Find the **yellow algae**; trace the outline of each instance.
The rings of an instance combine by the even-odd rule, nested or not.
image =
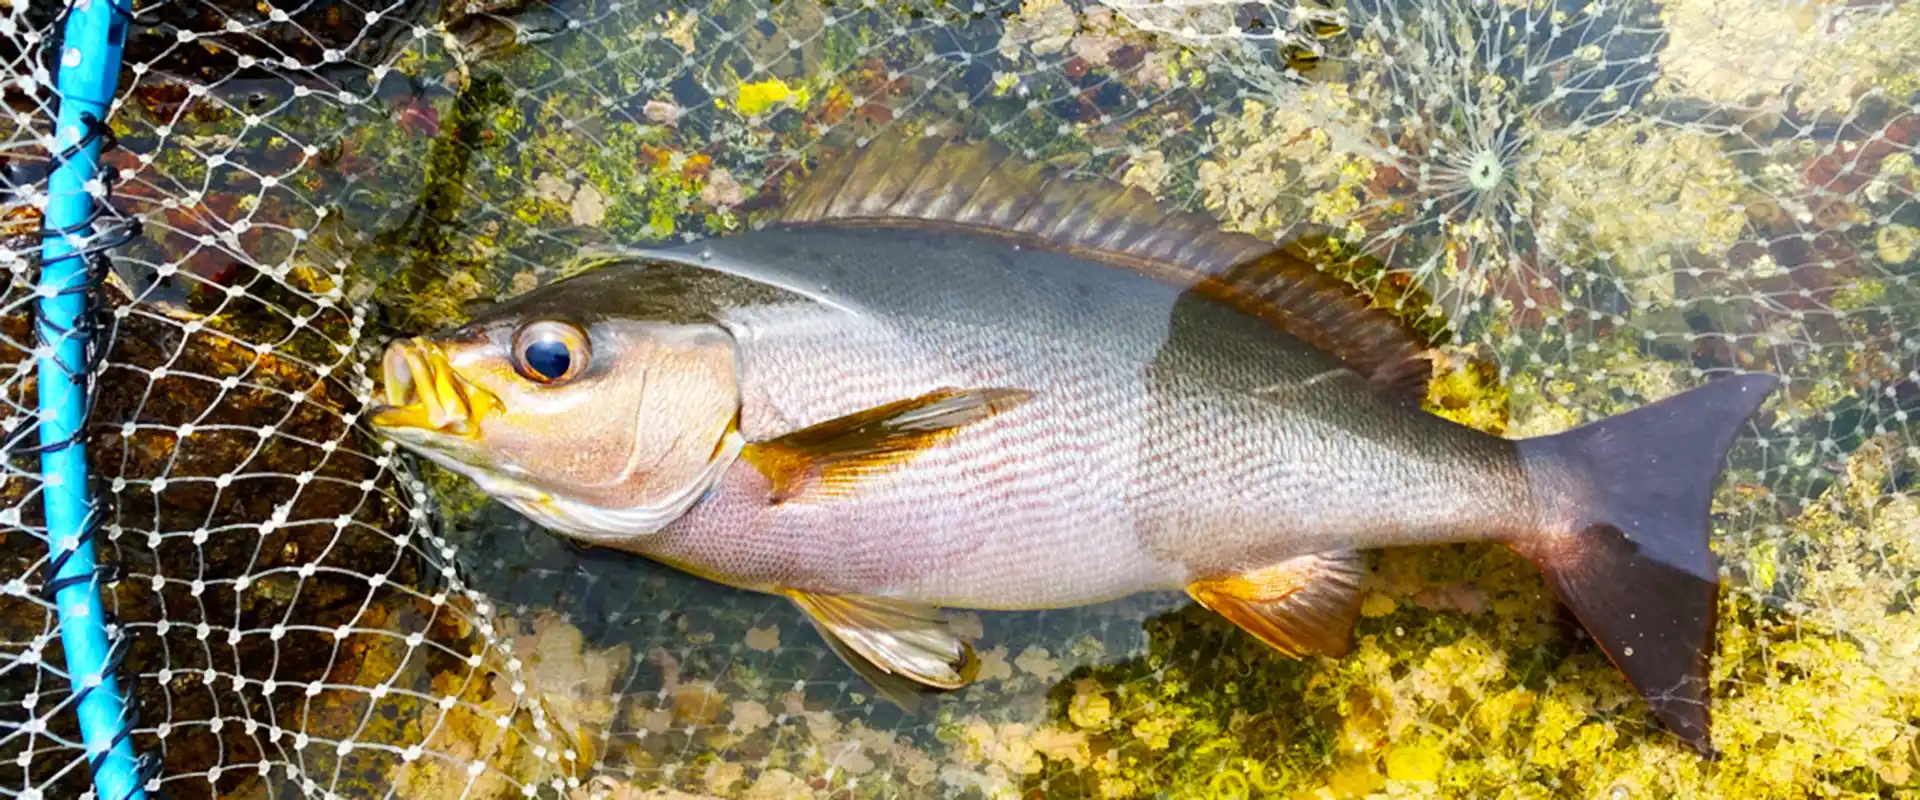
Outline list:
[[[811,797],[816,794],[800,777],[786,770],[777,768],[763,772],[741,796],[745,800],[788,800],[792,798]]]
[[[1670,39],[1660,61],[1668,93],[1700,96],[1733,107],[1778,114],[1791,96],[1794,109],[1804,112],[1852,111],[1859,98],[1874,88],[1896,97],[1906,96],[1918,86],[1911,67],[1920,54],[1920,12],[1903,3],[1856,6],[1812,0],[1793,0],[1785,3],[1756,0],[1664,0],[1661,15]]]
[[[864,745],[858,739],[850,739],[831,743],[823,749],[823,756],[829,766],[833,771],[855,776],[865,775],[875,768],[875,763],[864,751]]]
[[[686,53],[692,53],[696,43],[695,35],[701,15],[697,13],[686,13],[676,10],[669,10],[664,13],[661,28],[664,32],[664,38],[673,43]],[[646,29],[636,27],[636,33]]]
[[[1077,726],[1083,728],[1101,728],[1106,726],[1112,717],[1112,704],[1094,681],[1078,681],[1076,685],[1076,690],[1069,703],[1069,719]]]
[[[837,736],[841,723],[834,715],[826,711],[808,711],[800,714],[809,735],[813,738],[820,741],[830,741]]]
[[[914,750],[913,757],[907,760],[908,768],[906,779],[909,784],[918,787],[927,786],[937,779],[939,775],[939,767],[933,759]]]
[[[578,787],[569,790],[566,800],[717,800],[715,795],[690,793],[667,787],[643,788],[635,783],[621,780],[609,775],[596,775]]]
[[[1036,751],[1049,760],[1066,763],[1078,767],[1085,767],[1091,762],[1091,753],[1087,733],[1080,731],[1067,731],[1056,727],[1049,726],[1040,729],[1033,734],[1033,745]]]
[[[1170,746],[1173,736],[1183,728],[1184,724],[1180,719],[1169,716],[1153,716],[1139,721],[1132,728],[1133,736],[1151,750],[1165,750]]]
[[[1751,104],[1759,100],[1774,99],[1799,78],[1804,65],[1822,37],[1817,28],[1825,4],[1819,0],[1792,0],[1783,3],[1754,0],[1667,0],[1659,5],[1669,38],[1660,62],[1670,92],[1702,97],[1729,105]],[[1736,18],[1741,24],[1727,24]]]
[[[427,734],[413,738],[420,750],[393,767],[390,777],[396,796],[428,798],[473,793],[485,796],[514,791],[514,784],[557,774],[579,777],[596,760],[602,733],[611,720],[610,682],[626,665],[625,647],[604,651],[587,649],[577,629],[554,616],[543,615],[532,622],[530,632],[511,619],[498,620],[518,647],[544,647],[539,655],[511,657],[492,651],[472,670],[444,672],[433,678],[431,695],[451,700],[412,718]],[[673,797],[629,792],[631,788],[606,784],[600,797]],[[406,741],[406,737],[380,736],[383,741]]]
[[[1509,421],[1509,394],[1499,377],[1497,366],[1488,360],[1476,358],[1454,349],[1442,349],[1437,360],[1435,378],[1430,382],[1425,406],[1428,411],[1467,426],[1497,435],[1505,434]]]
[[[1120,177],[1120,182],[1125,185],[1137,187],[1149,192],[1158,192],[1169,176],[1169,167],[1164,152],[1159,150],[1147,150],[1130,159],[1127,169]]]
[[[745,768],[743,764],[723,762],[710,763],[702,775],[702,782],[709,792],[724,793],[743,780],[745,776]]]
[[[1536,228],[1544,246],[1561,247],[1578,242],[1583,252],[1603,252],[1633,275],[1629,290],[1639,297],[1664,303],[1673,300],[1677,253],[1691,251],[1716,260],[1744,236],[1748,221],[1744,208],[1752,184],[1714,137],[1645,121],[1615,122],[1589,130],[1543,130],[1534,144],[1538,154],[1523,180],[1538,187],[1534,194],[1561,213]]]
[[[1514,725],[1524,721],[1536,702],[1536,694],[1528,690],[1516,688],[1505,691],[1483,699],[1474,709],[1472,717],[1475,729],[1481,736],[1497,741],[1504,737]]]
[[[1902,264],[1912,259],[1916,246],[1920,246],[1920,233],[1913,227],[1896,223],[1889,223],[1879,227],[1875,235],[1875,253],[1883,263],[1890,265]]]
[[[1407,781],[1430,782],[1438,780],[1446,763],[1446,758],[1440,749],[1428,742],[1417,742],[1391,747],[1385,758],[1385,772],[1388,779],[1396,781]]]
[[[1369,593],[1362,602],[1360,613],[1365,617],[1381,617],[1392,613],[1397,609],[1397,604],[1393,598],[1383,594],[1375,593]]]
[[[538,704],[551,724],[558,726],[576,748],[588,749],[614,717],[613,683],[624,675],[631,660],[629,647],[622,645],[604,650],[588,650],[580,630],[557,615],[542,613],[513,638],[513,652],[522,665],[518,673],[504,672],[494,678],[496,693],[503,695],[524,694]],[[501,626],[510,632],[520,628],[514,620],[506,619]]]
[[[1114,776],[1102,776],[1099,781],[1099,796],[1105,800],[1119,800],[1135,796],[1139,789],[1132,781]]]
[[[1362,144],[1339,137],[1326,121],[1349,118],[1356,106],[1345,84],[1331,84],[1301,92],[1295,104],[1271,108],[1259,101],[1247,100],[1238,116],[1215,122],[1212,132],[1222,145],[1215,150],[1215,158],[1200,164],[1197,184],[1206,208],[1216,214],[1230,228],[1264,236],[1284,235],[1305,219],[1343,229],[1348,215],[1358,209],[1364,188],[1376,168]]]
[[[1078,25],[1074,8],[1061,0],[1026,0],[1007,25],[999,46],[1000,55],[1010,59],[1015,58],[1023,45],[1039,56],[1058,52],[1066,47],[1072,39]]]
[[[539,276],[533,270],[522,270],[515,273],[511,278],[506,293],[507,297],[522,295],[538,287],[539,283]]]
[[[734,703],[731,709],[731,718],[729,727],[742,733],[750,734],[766,727],[773,723],[773,717],[764,704],[751,700],[742,700]]]
[[[571,221],[576,225],[588,227],[597,227],[606,219],[607,197],[589,182],[581,185],[569,202],[569,212]]]
[[[808,104],[810,97],[808,90],[793,88],[777,77],[757,82],[744,82],[739,84],[733,109],[745,116],[758,116],[778,106],[803,108]]]
[[[1380,774],[1372,763],[1367,761],[1350,761],[1330,771],[1322,786],[1300,796],[1317,800],[1343,800],[1368,797],[1385,786],[1385,777]]]

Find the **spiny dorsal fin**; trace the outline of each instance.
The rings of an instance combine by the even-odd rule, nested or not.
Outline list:
[[[1265,320],[1338,358],[1379,386],[1423,398],[1431,368],[1424,339],[1353,285],[1317,269],[1298,247],[1278,246],[1251,235],[1224,231],[1211,216],[1166,209],[1145,191],[1108,181],[1074,178],[1052,168],[1027,162],[997,143],[890,135],[827,163],[803,180],[771,217],[778,224],[855,224],[865,226],[953,227],[1021,240],[1024,244],[1063,251],[1188,286]]]

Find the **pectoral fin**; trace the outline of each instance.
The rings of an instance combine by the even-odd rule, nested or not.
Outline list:
[[[1015,389],[986,388],[966,390],[942,390],[835,418],[768,441],[750,444],[742,452],[742,458],[765,474],[773,484],[773,502],[787,502],[798,498],[828,500],[846,496],[861,479],[882,471],[937,443],[960,427],[979,422],[1030,399],[1032,393]]]
[[[952,633],[947,624],[932,608],[902,601],[854,595],[827,595],[790,591],[786,594],[805,612],[835,651],[887,698],[911,711],[917,707],[920,693],[960,689],[974,678],[980,665],[972,648]]]
[[[1188,593],[1201,603],[1290,656],[1317,654],[1339,657],[1346,654],[1361,602],[1361,580],[1366,570],[1362,553],[1343,550],[1297,557],[1274,565],[1238,574],[1200,580],[1188,585]]]

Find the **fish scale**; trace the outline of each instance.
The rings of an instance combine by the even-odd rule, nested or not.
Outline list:
[[[979,662],[934,608],[1032,610],[1087,605],[1140,592],[1178,588],[1287,655],[1344,655],[1359,612],[1367,548],[1493,540],[1528,556],[1665,725],[1696,750],[1711,752],[1706,681],[1719,578],[1706,533],[1713,489],[1732,438],[1778,383],[1765,374],[1732,377],[1563,434],[1511,442],[1427,413],[1420,405],[1431,370],[1424,342],[1352,286],[1313,267],[1311,248],[1211,230],[1205,218],[1158,208],[1142,193],[1021,166],[1005,151],[900,139],[822,167],[763,228],[690,246],[613,252],[594,268],[500,305],[455,332],[397,343],[384,361],[390,403],[372,421],[399,442],[461,472],[557,533],[651,558],[725,584],[790,597],[832,648],[885,696],[911,706],[920,692],[956,689],[972,679]],[[531,364],[522,355],[536,336],[548,360]]]
[[[674,559],[681,535],[773,541],[796,549],[835,536],[833,555],[786,577],[788,587],[881,595],[978,609],[1058,607],[1102,601],[1134,591],[1181,588],[1200,575],[1345,547],[1477,539],[1532,528],[1505,463],[1515,460],[1511,445],[1431,417],[1405,415],[1358,379],[1310,382],[1338,364],[1212,303],[1191,303],[1182,288],[1135,276],[1090,285],[1055,254],[980,240],[962,248],[936,246],[918,233],[813,228],[745,235],[689,248],[687,259],[711,270],[738,271],[832,297],[833,302],[780,312],[800,333],[790,338],[749,322],[741,344],[743,419],[778,418],[797,428],[944,386],[1018,386],[1039,392],[1032,404],[957,432],[952,439],[832,506],[831,513],[764,514],[748,529],[707,530],[698,511],[638,548]],[[967,260],[985,258],[996,268],[945,298],[930,301],[900,289],[968,273]],[[1447,460],[1435,455],[1420,472],[1402,469],[1411,450],[1443,436],[1456,440]],[[928,575],[913,573],[927,561],[906,556],[943,549],[970,553]],[[1226,390],[1276,385],[1304,386],[1284,404]],[[1090,549],[1107,555],[1087,569],[1061,571]],[[848,562],[881,568],[847,584]],[[978,478],[987,467],[1012,477],[1004,486]],[[1185,325],[1206,331],[1193,343],[1174,332]],[[1096,482],[1083,466],[1088,462],[1109,466]]]
[[[752,435],[764,424],[799,427],[947,385],[1045,386],[1031,404],[960,432],[943,446],[916,457],[913,468],[880,478],[832,509],[765,518],[755,527],[721,536],[757,550],[771,542],[800,551],[828,536],[838,540],[809,574],[789,575],[789,585],[823,591],[855,591],[985,608],[1064,606],[1126,594],[1150,577],[1158,588],[1179,588],[1185,575],[1175,565],[1149,560],[1134,541],[1126,493],[1140,435],[1137,410],[1145,398],[1140,369],[1064,348],[1042,339],[999,337],[991,329],[942,321],[859,321],[831,308],[788,308],[728,315],[725,320],[742,342],[743,427]],[[1046,566],[1089,546],[1112,552],[1115,558],[1064,574]],[[708,536],[697,511],[647,548],[682,547],[679,536]],[[883,564],[892,572],[849,578],[849,564]],[[921,553],[965,550],[966,558],[931,559]],[[840,330],[829,342],[817,339],[819,330]]]

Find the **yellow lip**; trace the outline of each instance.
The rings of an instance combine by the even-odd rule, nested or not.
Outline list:
[[[428,340],[417,338],[395,342],[389,346],[382,360],[383,404],[370,415],[369,423],[378,428],[431,430],[439,433],[471,437],[477,435],[479,420],[502,407],[497,397],[464,379],[455,372],[443,350]]]

